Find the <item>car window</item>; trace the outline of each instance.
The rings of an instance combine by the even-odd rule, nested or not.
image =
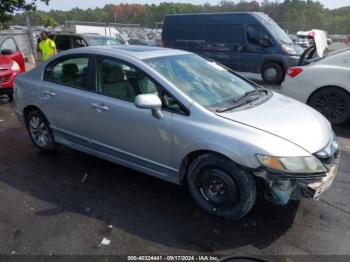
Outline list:
[[[186,55],[180,55],[168,56],[146,59],[143,61],[164,77],[185,94],[201,105],[210,108],[212,108],[232,103],[235,99],[245,94],[246,92],[253,91],[257,87],[242,79],[234,74],[226,68],[214,62],[204,59],[197,55],[191,54]]]
[[[83,38],[79,37],[73,37],[73,48],[76,48],[83,47],[87,46],[87,44],[85,40]]]
[[[175,45],[184,49],[188,48],[192,48],[204,50],[234,50],[238,51],[245,41],[244,29],[243,25],[222,24],[221,23],[219,27],[217,24],[207,24],[204,26],[200,24],[187,24],[179,26],[180,25],[172,24],[167,27],[170,32],[167,32],[167,39]]]
[[[249,25],[246,27],[247,35],[247,39],[249,44],[254,45],[260,45],[259,40],[259,28],[257,26]]]
[[[17,44],[16,43],[14,39],[12,38],[8,38],[6,39],[5,39],[0,48],[0,50],[6,50],[4,49],[10,50],[14,52],[18,50]]]
[[[44,75],[44,80],[58,84],[81,89],[89,89],[88,80],[88,69],[89,57],[84,57],[78,56],[80,57],[73,57],[58,59],[49,64],[46,69]]]
[[[70,49],[70,36],[66,36],[62,35],[63,36],[58,35],[54,38],[54,42],[55,40],[57,50],[61,51]]]
[[[103,94],[120,99],[129,101],[133,102],[136,96],[140,94],[147,94],[151,93],[158,94],[158,92],[155,83],[147,77],[145,73],[138,69],[132,67],[126,64],[122,63],[117,60],[109,58],[97,58],[96,71],[96,82],[97,92]]]

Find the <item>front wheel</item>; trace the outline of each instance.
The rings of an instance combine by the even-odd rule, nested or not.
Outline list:
[[[254,205],[256,196],[256,188],[254,179],[252,175],[242,169],[232,161],[222,156],[214,154],[204,154],[193,161],[190,165],[187,176],[187,183],[192,196],[195,202],[206,211],[226,219],[237,220],[247,214]]]
[[[28,115],[26,119],[27,121],[27,125],[29,134],[32,141],[35,145],[37,147],[42,151],[54,151],[56,148],[56,143],[54,142],[54,138],[48,122],[46,118],[41,112],[37,110],[32,110]]]
[[[349,119],[350,115],[350,98],[349,94],[345,91],[339,88],[335,87],[327,87],[319,90],[314,93],[311,97],[308,102],[309,105],[317,110],[321,113],[333,124],[341,124],[345,122]]]
[[[268,63],[264,65],[261,72],[262,77],[265,82],[269,84],[279,84],[283,81],[284,77],[284,72],[282,66],[276,63]]]

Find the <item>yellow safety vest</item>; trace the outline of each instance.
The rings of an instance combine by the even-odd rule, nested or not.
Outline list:
[[[50,57],[56,53],[56,45],[54,41],[48,38],[48,39],[41,41],[39,45],[39,49],[41,50],[42,54],[43,61],[45,61],[50,58]]]

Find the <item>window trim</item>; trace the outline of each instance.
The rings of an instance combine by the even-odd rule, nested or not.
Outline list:
[[[92,56],[91,54],[87,54],[81,53],[83,54],[70,54],[62,56],[59,57],[51,61],[46,65],[42,75],[42,77],[41,81],[48,83],[55,84],[61,86],[75,89],[89,92],[96,93],[95,86],[91,83],[92,67]],[[52,82],[45,79],[45,74],[49,66],[50,67],[53,63],[54,65],[57,61],[71,59],[73,58],[88,58],[88,68],[87,72],[88,76],[88,84],[87,88],[80,88],[59,83]]]
[[[190,116],[191,112],[188,108],[181,103],[172,93],[165,88],[149,74],[136,65],[122,59],[106,55],[94,54],[91,59],[91,80],[90,84],[92,84],[96,94],[97,94],[123,101],[131,103],[135,103],[133,102],[125,99],[119,98],[98,92],[97,91],[97,77],[96,79],[97,72],[96,67],[98,58],[105,58],[114,60],[119,63],[124,64],[141,71],[152,81],[153,81],[156,87],[158,92],[161,93],[165,92],[173,97],[176,101],[181,107],[183,109],[184,113],[179,112],[168,108],[164,108],[164,102],[161,98],[162,106],[161,110],[180,115],[186,116]]]

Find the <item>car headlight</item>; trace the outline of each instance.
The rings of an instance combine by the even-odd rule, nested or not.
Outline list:
[[[282,48],[287,54],[292,55],[296,55],[297,53],[297,52],[294,48],[284,44],[281,45]]]
[[[323,173],[327,171],[326,169],[319,159],[313,156],[299,157],[276,157],[261,155],[256,155],[259,162],[264,166],[270,169],[286,173],[304,174],[319,173]]]
[[[13,61],[12,62],[11,70],[16,71],[20,71],[20,68],[17,62]]]

